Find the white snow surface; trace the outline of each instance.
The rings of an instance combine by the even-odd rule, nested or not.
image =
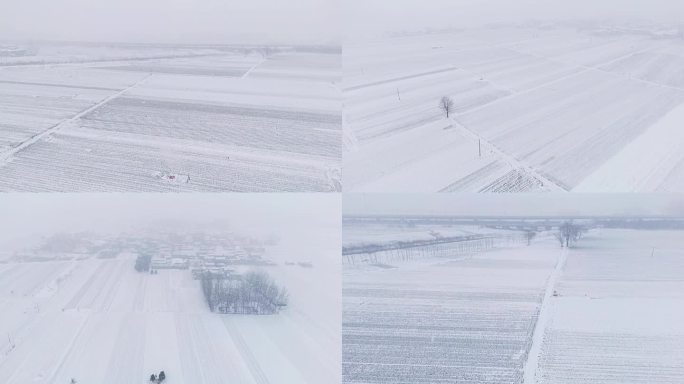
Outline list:
[[[564,190],[579,190],[587,192],[682,191],[684,163],[680,155],[684,140],[678,129],[684,122],[680,110],[684,102],[684,82],[681,71],[683,43],[680,38],[617,29],[609,34],[600,29],[549,25],[543,26],[504,26],[466,30],[408,34],[369,40],[354,40],[344,45],[343,89],[345,136],[344,165],[344,189],[353,192],[506,192]],[[449,122],[437,106],[442,96],[449,96],[454,103]]]
[[[469,383],[583,384],[596,383],[677,383],[684,373],[684,260],[681,256],[684,245],[682,231],[603,229],[590,230],[571,249],[562,249],[551,233],[540,233],[529,246],[515,242],[473,252],[461,252],[455,247],[453,254],[435,258],[425,257],[429,252],[413,248],[395,251],[401,255],[382,264],[358,264],[345,267],[343,281],[343,383],[426,383],[430,382]],[[380,236],[382,225],[375,225],[364,240],[382,243],[393,236],[397,240],[420,237],[418,233],[386,226],[386,236]],[[346,224],[343,229],[356,241],[362,237],[356,224]]]
[[[145,191],[327,192],[340,190],[341,148],[341,128],[340,93],[334,84],[339,81],[340,55],[335,53],[279,52],[269,56],[233,51],[191,51],[179,49],[166,56],[158,55],[150,48],[149,56],[137,57],[138,51],[112,61],[97,58],[99,50],[93,48],[92,56],[79,60],[64,53],[63,62],[40,65],[21,65],[10,62],[0,68],[0,191],[114,192]],[[187,183],[167,183],[155,174],[188,175]]]
[[[584,383],[677,383],[684,373],[684,260],[681,256],[684,246],[682,233],[678,231],[603,230],[582,240],[579,247],[569,252],[563,273],[555,289],[558,294],[550,299],[550,321],[545,330],[535,377],[537,383],[579,384]]]
[[[155,275],[137,272],[133,269],[134,257],[125,254],[113,259],[88,259],[75,261],[10,263],[0,264],[0,331],[3,336],[0,342],[0,382],[10,384],[43,383],[67,383],[74,377],[78,383],[146,383],[150,374],[165,369],[168,383],[252,383],[256,384],[283,383],[331,383],[340,381],[340,319],[339,286],[340,276],[337,251],[317,259],[313,253],[300,251],[300,256],[313,258],[314,268],[305,268],[280,266],[267,268],[268,272],[290,292],[290,305],[279,314],[270,316],[221,315],[209,312],[197,280],[193,280],[188,270],[161,270]]]

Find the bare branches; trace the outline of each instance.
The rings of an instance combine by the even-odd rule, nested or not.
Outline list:
[[[561,247],[570,247],[571,243],[575,242],[581,238],[582,234],[586,229],[582,227],[571,222],[564,222],[559,228],[559,232],[554,236],[559,240]]]
[[[244,275],[231,278],[215,278],[210,275],[205,275],[202,279],[202,288],[211,311],[217,311],[221,313],[260,314],[271,314],[276,313],[287,304],[288,294],[286,290],[277,286],[273,279],[264,272],[249,272]]]
[[[445,112],[447,118],[449,118],[449,114],[453,109],[454,104],[453,100],[449,97],[447,96],[443,96],[440,101],[439,106],[440,109],[444,112]]]

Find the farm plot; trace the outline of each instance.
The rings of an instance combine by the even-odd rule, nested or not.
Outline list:
[[[623,58],[605,65],[601,68],[611,72],[624,74],[630,77],[662,85],[681,89],[684,88],[684,74],[681,69],[684,64],[684,57],[682,53],[684,50],[684,44],[680,41],[670,41],[666,40],[661,43],[652,49],[632,55]]]
[[[40,125],[29,122],[30,132],[13,140],[25,143],[18,149],[8,148],[0,165],[0,189],[14,191],[247,191],[340,191],[341,133],[339,91],[325,82],[285,74],[274,78],[252,78],[252,70],[280,58],[277,54],[263,62],[252,55],[242,56],[227,54],[223,56],[212,56],[139,62],[116,67],[76,68],[71,70],[135,80],[125,87],[102,93],[94,107],[83,102],[57,111],[49,122]],[[302,67],[304,72],[339,55],[312,55],[308,61],[299,57],[294,62],[284,61],[294,68]],[[7,130],[12,138],[22,132],[10,126]],[[26,113],[35,119],[38,114],[35,106]],[[68,83],[57,70],[57,82]]]
[[[256,78],[270,78],[295,79],[312,82],[312,81],[321,82],[332,84],[339,82],[341,75],[341,55],[328,53],[324,54],[320,53],[312,53],[294,52],[292,53],[276,55],[269,58],[250,72],[249,76]]]
[[[681,85],[681,42],[627,33],[604,36],[589,31],[579,32],[567,29],[497,28],[493,29],[403,36],[353,44],[345,51],[343,92],[345,105],[344,126],[344,185],[351,191],[405,192],[444,191],[513,192],[535,190],[631,191],[680,190],[684,156],[674,154],[674,150],[656,153],[640,144],[640,149],[654,159],[635,176],[603,170],[603,164],[624,163],[630,143],[638,142],[652,130],[658,132],[661,121],[684,102],[684,89]],[[448,120],[437,105],[443,96],[450,97],[453,103]],[[677,136],[671,146],[679,148],[684,142]]]
[[[41,141],[23,152],[4,167],[0,182],[0,189],[8,191],[138,191],[274,191],[331,190],[326,172],[307,162],[296,163],[291,159],[269,158],[261,154],[251,155],[247,153],[228,158],[225,154],[233,148],[217,145],[200,145],[183,141],[167,141],[163,146],[156,142],[141,142],[139,136],[108,135],[98,137],[92,133],[73,130],[69,135],[55,134],[47,141]]]
[[[130,64],[111,67],[111,69],[149,73],[160,73],[202,76],[231,77],[241,77],[251,68],[255,65],[260,62],[261,58],[255,55],[244,56],[232,55],[220,55],[215,54],[207,57],[190,57],[167,59],[148,60],[130,63]]]
[[[78,382],[117,383],[144,383],[151,373],[166,370],[168,383],[219,383],[232,382],[262,384],[286,382],[314,383],[339,381],[339,357],[329,353],[331,339],[320,336],[339,325],[339,310],[322,314],[320,308],[328,308],[335,302],[311,302],[333,295],[339,296],[339,288],[328,284],[330,289],[320,288],[318,295],[299,296],[278,316],[238,316],[211,314],[206,307],[198,282],[192,279],[189,271],[165,270],[156,275],[134,272],[132,258],[120,256],[114,259],[92,259],[77,261],[1,264],[0,269],[0,331],[5,335],[0,342],[0,381],[7,384],[40,383],[67,383],[74,377]],[[315,269],[299,269],[295,271],[276,271],[279,280],[299,295],[305,282],[318,281],[332,277],[325,273],[318,276]]]
[[[555,265],[559,252],[555,244],[543,242],[533,247],[517,247],[474,253],[454,253],[451,257],[426,259],[377,267],[352,267],[345,269],[343,278],[343,383],[513,383],[522,381],[524,365],[531,342],[531,337],[547,279]]]
[[[582,240],[583,245],[569,253],[562,277],[555,289],[557,293],[549,301],[550,317],[544,336],[536,374],[536,383],[675,383],[680,381],[684,371],[684,286],[684,260],[681,256],[684,243],[680,232],[658,231],[603,230]]]
[[[110,72],[103,73],[97,70],[62,67],[46,69],[30,68],[6,68],[0,71],[0,153],[11,149],[28,139],[52,127],[101,101],[110,95],[126,88],[142,78],[142,75]]]
[[[679,91],[640,83],[605,75],[595,71],[588,71],[514,98],[490,105],[479,110],[457,116],[459,123],[487,139],[503,151],[524,162],[553,180],[565,189],[571,189],[641,134],[684,100],[684,95]],[[634,95],[629,98],[617,97],[622,94]]]
[[[201,55],[212,55],[221,54],[220,50],[214,48],[198,47],[139,45],[97,43],[93,44],[83,43],[34,43],[27,50],[27,56],[0,56],[0,67],[25,66],[39,66],[47,64],[102,63],[131,60],[138,61],[143,61],[158,58],[168,58],[189,57]]]

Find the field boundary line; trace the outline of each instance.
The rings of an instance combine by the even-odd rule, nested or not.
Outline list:
[[[584,70],[578,73],[589,71],[595,71],[617,78],[641,83],[652,86],[671,89],[680,92],[684,91],[684,88],[676,86],[659,83],[645,79],[629,76],[627,77],[620,73],[607,70],[604,67],[633,56],[655,50],[661,47],[657,46],[652,46],[625,54],[613,59],[593,65],[589,65],[566,62],[555,58],[528,52],[520,51],[514,48],[508,47],[506,49],[523,55],[527,55],[541,59]]]
[[[130,90],[141,84],[152,76],[152,73],[148,73],[146,76],[127,87],[105,98],[97,103],[69,118],[60,122],[44,131],[33,136],[17,145],[6,152],[0,154],[0,166],[7,162],[12,156],[47,136],[48,136],[60,130],[64,126],[79,119],[89,113],[99,108]]]
[[[343,89],[343,92],[348,92],[375,86],[380,85],[391,83],[404,80],[412,79],[447,72],[462,70],[462,68],[455,66],[449,66],[449,67],[437,69],[432,69],[427,71],[419,72],[408,75],[401,76],[389,78],[384,79],[356,85],[348,87]]]
[[[246,71],[241,77],[242,79],[247,78],[250,73],[255,69],[262,64],[266,62],[266,57],[262,57],[262,59]]]
[[[519,160],[503,151],[495,145],[485,138],[461,124],[454,119],[450,119],[453,125],[457,127],[464,136],[480,141],[485,148],[490,150],[500,157],[500,159],[507,163],[515,170],[523,170],[543,183],[543,187],[552,191],[559,192],[567,192],[567,190],[553,181],[544,176],[528,165],[523,163]]]

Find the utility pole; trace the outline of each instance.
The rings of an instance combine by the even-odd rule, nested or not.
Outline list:
[[[478,139],[478,155],[481,159],[481,139]]]
[[[10,333],[7,334],[10,351],[11,350],[15,348],[15,344],[13,343],[11,338]]]
[[[397,96],[399,101],[401,101],[399,90],[397,87]]]

